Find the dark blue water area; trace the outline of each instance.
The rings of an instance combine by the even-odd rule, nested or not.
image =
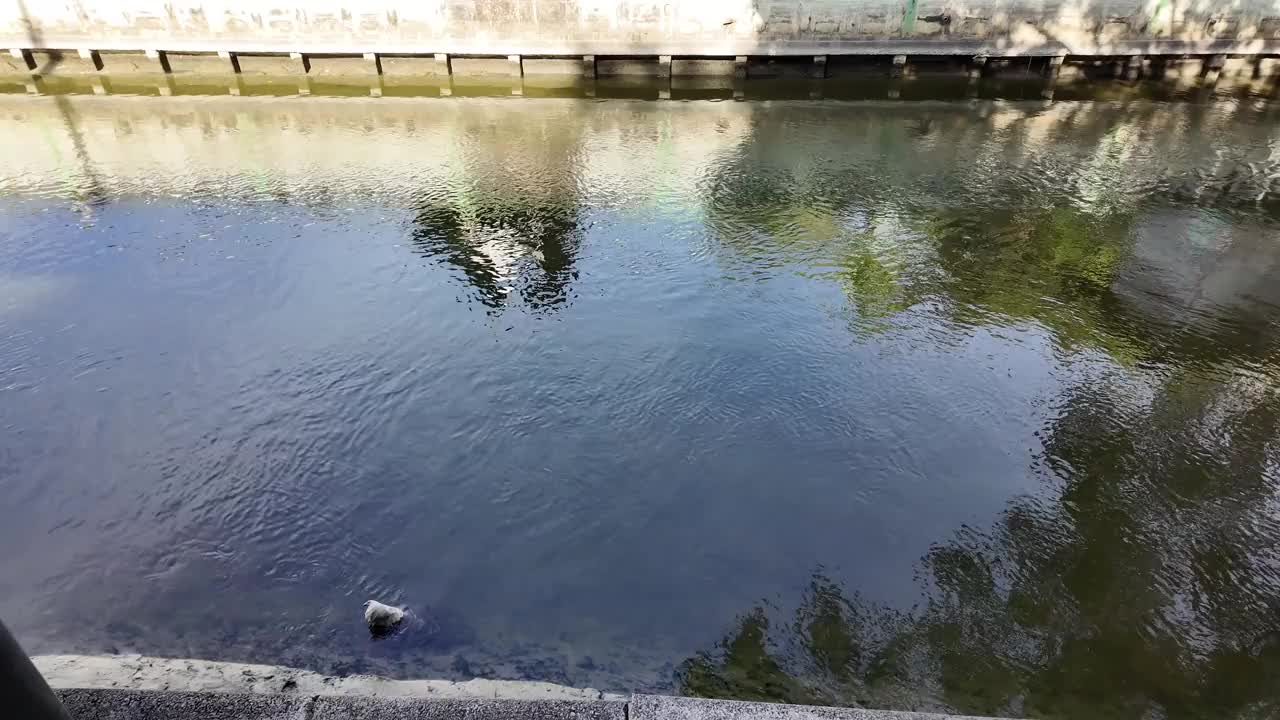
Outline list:
[[[89,99],[7,98],[0,116],[20,140],[0,184],[0,612],[32,653],[119,652],[286,664],[334,673],[534,679],[611,689],[1036,716],[1099,717],[1140,707],[1172,717],[1245,716],[1275,699],[1265,689],[1280,634],[1275,380],[1279,297],[1273,111],[1263,106],[949,103],[747,104],[468,100],[424,105],[312,99]],[[411,620],[391,639],[371,639],[360,614],[367,598],[407,606]]]
[[[1024,490],[1036,409],[1055,387],[1054,368],[1042,360],[1046,340],[1031,329],[1010,340],[987,332],[930,327],[926,315],[872,344],[849,332],[839,290],[793,276],[751,283],[726,278],[712,258],[676,238],[693,234],[686,225],[635,221],[607,212],[589,215],[571,298],[558,310],[490,309],[475,301],[462,273],[415,252],[404,212],[366,208],[328,212],[265,203],[215,209],[190,203],[122,201],[95,208],[92,227],[68,210],[31,203],[7,209],[13,221],[39,224],[39,247],[20,255],[17,271],[47,278],[58,294],[22,318],[22,356],[5,373],[11,399],[0,411],[11,432],[6,474],[23,510],[5,523],[6,548],[48,535],[75,537],[29,555],[40,586],[84,615],[159,613],[194,626],[244,615],[277,623],[282,642],[359,640],[358,605],[367,595],[447,613],[441,639],[474,643],[477,627],[550,641],[605,637],[695,639],[757,597],[781,594],[821,565],[893,602],[911,601],[918,592],[907,569],[939,531],[992,514],[1009,494]]]

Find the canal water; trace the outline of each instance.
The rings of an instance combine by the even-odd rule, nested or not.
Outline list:
[[[642,99],[9,96],[0,101],[0,614],[32,652],[127,652],[294,665],[332,673],[536,679],[607,689],[1062,718],[1263,717],[1280,710],[1280,110],[1262,97],[947,100],[646,101]],[[360,617],[368,597],[410,608],[408,627],[390,639],[371,639]]]

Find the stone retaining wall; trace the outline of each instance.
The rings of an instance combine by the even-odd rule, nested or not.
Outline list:
[[[529,58],[571,59],[590,74],[605,56],[620,62],[642,59],[647,73],[680,73],[680,60],[710,58],[744,67],[748,57],[825,58],[844,55],[933,56],[1015,57],[1254,56],[1280,53],[1280,0],[1239,0],[1230,4],[1185,0],[1131,0],[1062,2],[1058,0],[545,0],[391,0],[368,2],[313,0],[83,0],[73,3],[0,0],[0,48],[9,48],[21,71],[39,69],[41,62],[31,51],[53,50],[102,70],[157,69],[168,72],[173,61],[197,58],[232,68],[263,55],[275,56],[288,71],[307,72],[312,61],[340,56],[357,59],[375,73],[405,57],[428,59],[434,71],[451,73],[454,56],[496,58],[504,71],[520,72]],[[122,60],[113,53],[135,53]]]

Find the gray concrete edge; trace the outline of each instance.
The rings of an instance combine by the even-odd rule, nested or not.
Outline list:
[[[279,720],[327,718],[465,720],[960,720],[959,716],[923,713],[746,702],[637,694],[629,696],[544,682],[477,679],[458,681],[434,679],[395,680],[373,675],[330,676],[285,666],[132,655],[40,655],[32,657],[33,664],[60,698],[73,720]]]
[[[992,720],[973,716],[854,708],[795,705],[640,694],[636,694],[627,702],[628,720]]]
[[[73,720],[456,720],[462,718],[466,720],[983,720],[971,717],[925,713],[716,700],[637,694],[626,700],[529,700],[478,698],[390,698],[374,696],[332,696],[291,693],[261,694],[109,689],[68,689],[55,691]]]

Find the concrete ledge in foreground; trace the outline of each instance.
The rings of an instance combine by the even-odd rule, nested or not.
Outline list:
[[[73,720],[625,720],[625,703],[621,701],[514,700],[504,699],[436,699],[335,696],[303,696],[295,694],[248,694],[86,689],[56,691]]]
[[[305,719],[310,699],[298,696],[119,690],[83,689],[55,690],[72,720],[268,720]]]
[[[144,690],[228,694],[281,694],[304,697],[323,695],[464,699],[555,700],[626,700],[625,696],[601,692],[591,688],[576,688],[544,682],[477,679],[466,681],[432,680],[394,680],[372,675],[329,676],[309,671],[282,666],[134,655],[42,655],[32,657],[32,662],[53,689]]]
[[[56,692],[73,720],[981,720],[959,716],[849,708],[818,707],[641,695],[636,695],[630,700],[529,700],[466,698],[392,698],[372,696],[301,695],[294,693],[263,694],[89,689],[63,689]]]
[[[636,694],[628,703],[628,720],[992,720],[970,716],[848,708],[809,706],[704,699]]]
[[[72,720],[967,720],[959,716],[937,714],[712,700],[651,695],[627,696],[540,682],[475,679],[461,682],[442,680],[395,680],[369,675],[337,677],[281,666],[127,655],[98,656],[61,655],[33,657],[33,662],[65,706]]]

